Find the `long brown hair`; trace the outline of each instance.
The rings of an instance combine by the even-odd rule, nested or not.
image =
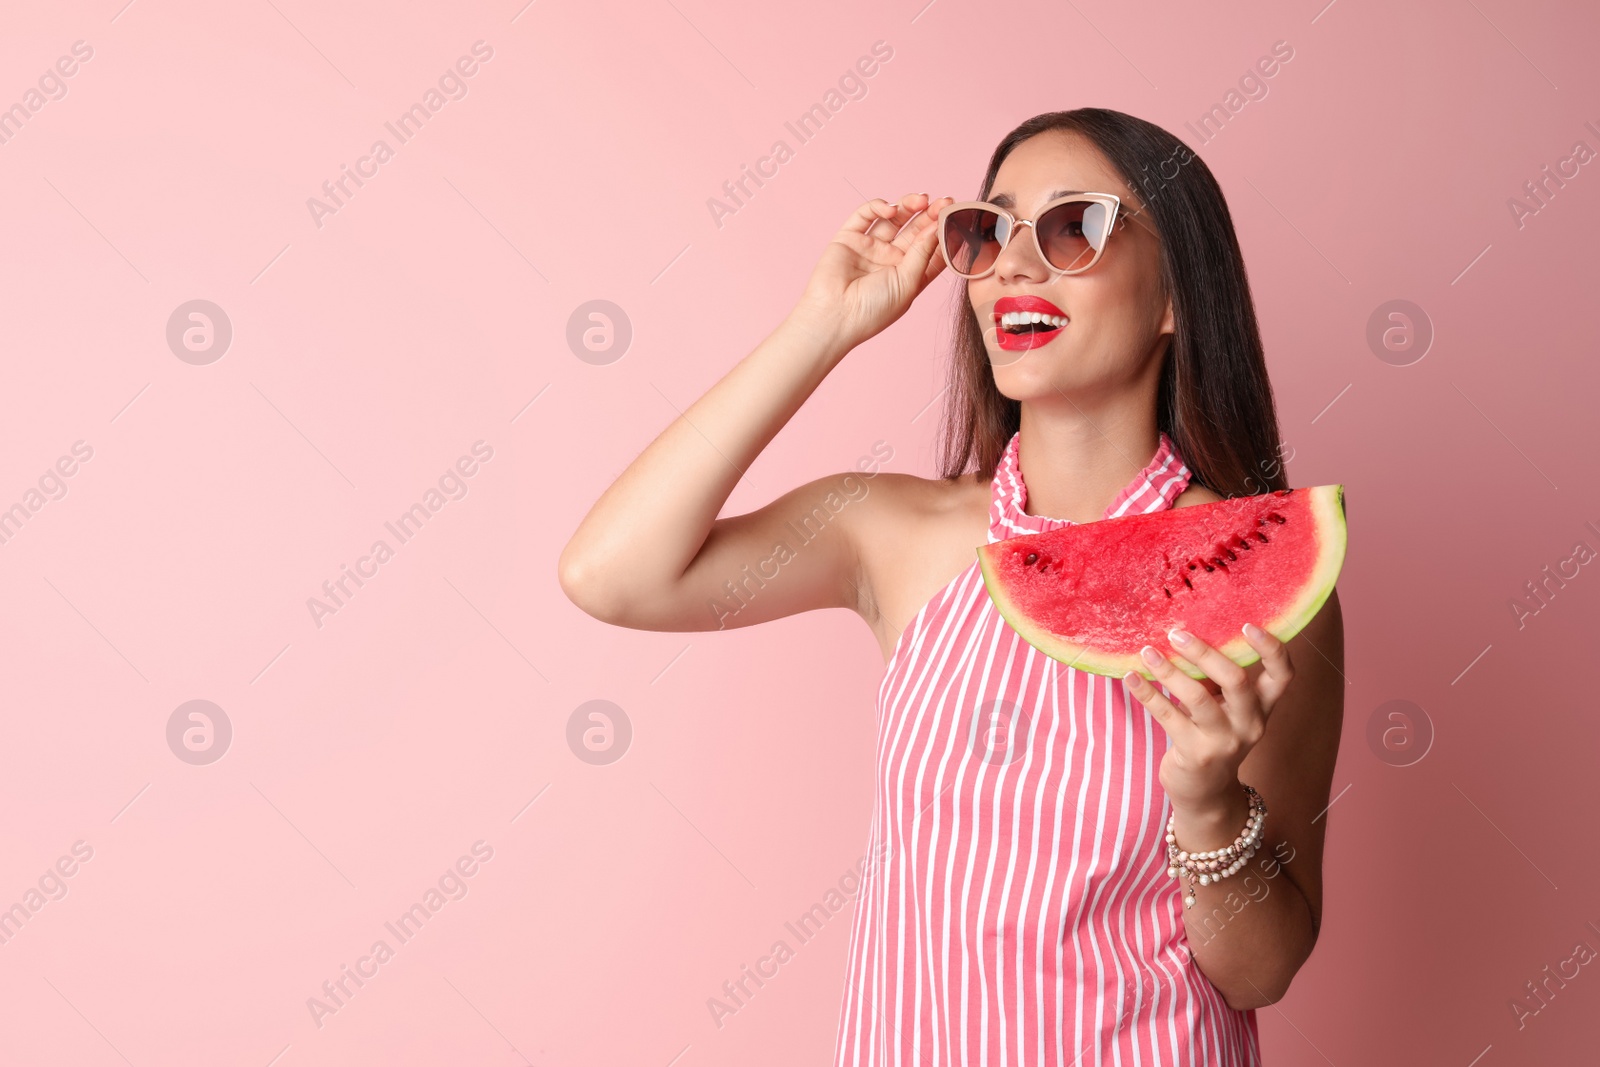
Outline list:
[[[1145,205],[1143,216],[1159,236],[1162,279],[1173,304],[1174,331],[1159,378],[1157,421],[1191,469],[1193,480],[1228,498],[1288,488],[1273,397],[1246,272],[1226,201],[1210,169],[1181,140],[1154,124],[1112,109],[1085,108],[1036,115],[1012,130],[993,152],[978,198],[987,200],[1000,165],[1017,145],[1042,132],[1060,130],[1081,134],[1094,144]],[[983,478],[991,478],[1007,443],[1020,427],[1020,403],[998,392],[979,322],[964,284],[956,286],[951,377],[939,452],[941,478],[957,478],[974,467]]]

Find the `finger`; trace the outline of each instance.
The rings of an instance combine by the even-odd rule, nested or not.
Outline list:
[[[927,261],[923,269],[920,284],[924,288],[943,272],[947,264],[940,250],[936,232],[927,238]]]
[[[925,206],[916,210],[895,237],[894,244],[903,251],[908,251],[923,239],[930,236],[937,240],[937,222],[939,209],[947,202],[951,202],[948,197],[940,200],[928,200]]]
[[[867,229],[867,236],[878,241],[889,242],[893,240],[900,227],[893,220],[893,215],[879,219]]]
[[[874,198],[857,207],[846,220],[840,231],[864,234],[881,219],[887,216],[892,217],[896,208],[881,198]]]
[[[1195,724],[1203,729],[1229,728],[1228,717],[1213,695],[1200,680],[1192,677],[1152,646],[1145,646],[1141,651],[1141,656],[1156,680],[1167,688],[1184,705]],[[1156,662],[1151,662],[1152,651]]]
[[[1145,707],[1162,727],[1174,744],[1180,747],[1189,747],[1195,743],[1198,729],[1190,717],[1180,710],[1151,682],[1135,671],[1129,671],[1122,679],[1126,690]]]
[[[918,232],[906,254],[921,264],[920,286],[924,287],[940,274],[947,265],[939,245],[939,220],[942,209],[955,201],[950,197],[943,197],[931,203],[921,217],[926,221],[926,226]]]
[[[897,269],[908,282],[926,281],[925,274],[937,242],[936,224],[927,211],[920,211],[903,227],[893,241],[891,246],[898,255]]]
[[[926,209],[919,209],[911,215],[893,238],[892,243],[896,248],[903,252],[910,249],[931,223]]]
[[[938,275],[944,265],[942,257],[937,255],[937,208],[943,204],[939,201],[930,201],[927,207],[916,210],[890,243],[899,256],[894,261],[896,270],[915,293],[920,293],[932,279]],[[926,194],[917,194],[915,200],[926,199]]]
[[[865,262],[875,262],[877,258],[875,254],[882,247],[881,243],[863,233],[842,229],[834,236],[833,243],[841,244],[848,248]]]
[[[1264,714],[1270,716],[1271,710],[1288,685],[1293,676],[1293,665],[1286,645],[1270,633],[1248,622],[1241,629],[1246,640],[1261,656],[1262,670],[1257,682],[1257,690]]]
[[[913,284],[918,293],[943,267],[942,256],[939,263],[931,263],[931,247],[926,254],[912,253],[912,259],[908,264],[906,255],[927,239],[937,240],[937,232],[930,223],[924,221],[928,216],[926,209],[912,212],[910,219],[891,238],[887,233],[877,236],[851,229],[848,225],[835,235],[834,242],[845,245],[858,255],[864,262],[880,266],[890,266],[906,277],[906,281]],[[881,216],[875,225],[890,226],[890,212],[900,210],[880,201],[876,207]]]
[[[893,243],[901,256],[895,268],[907,282],[913,284],[919,292],[930,278],[928,273],[933,251],[928,239],[932,227],[925,214],[919,214],[904,227]]]
[[[926,200],[926,194],[907,194],[896,204],[886,204],[887,210],[881,213],[881,218],[868,229],[869,235],[887,240],[893,240],[922,207]]]
[[[1254,680],[1248,671],[1198,637],[1179,628],[1173,628],[1168,635],[1174,646],[1180,650],[1179,660],[1187,660],[1203,672],[1221,688],[1221,701],[1213,695],[1210,702],[1220,708],[1233,735],[1253,747],[1264,731],[1265,719]]]
[[[1180,656],[1198,668],[1220,687],[1222,696],[1228,702],[1253,699],[1256,695],[1248,671],[1230,658],[1198,637],[1179,627],[1174,627],[1167,635]]]

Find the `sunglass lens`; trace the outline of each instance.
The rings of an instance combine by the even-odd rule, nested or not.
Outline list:
[[[1084,269],[1104,246],[1108,231],[1109,209],[1103,202],[1076,201],[1064,204],[1049,211],[1037,221],[1036,226],[1040,244],[1048,261],[1058,270],[1075,271]]]
[[[982,274],[994,263],[1000,250],[1000,243],[996,225],[1003,220],[996,212],[968,208],[947,214],[942,217],[944,246],[948,263],[957,273],[964,275]]]

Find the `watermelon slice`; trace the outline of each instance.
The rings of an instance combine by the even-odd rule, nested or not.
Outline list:
[[[1131,670],[1153,679],[1138,653],[1146,643],[1168,656],[1179,655],[1168,642],[1167,631],[1178,623],[1243,667],[1261,658],[1242,636],[1241,625],[1249,620],[1285,642],[1315,617],[1335,585],[1345,555],[1346,533],[1342,485],[1334,484],[1273,492],[1081,524],[989,543],[977,549],[985,585],[999,614],[1024,639],[1051,658],[1086,672],[1119,677]],[[1206,676],[1187,664],[1177,664],[1194,678]]]

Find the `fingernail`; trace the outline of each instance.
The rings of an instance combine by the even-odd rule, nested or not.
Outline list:
[[[1185,645],[1189,643],[1191,636],[1187,631],[1178,628],[1170,629],[1168,636],[1174,645]]]
[[[1131,670],[1122,677],[1125,684],[1131,688],[1137,688],[1143,677],[1136,672]]]
[[[1248,637],[1255,640],[1259,640],[1264,636],[1264,632],[1257,627],[1247,621],[1242,627],[1242,632]]]
[[[1151,646],[1147,645],[1141,649],[1141,655],[1147,664],[1153,667],[1161,665],[1162,657],[1160,653]]]

